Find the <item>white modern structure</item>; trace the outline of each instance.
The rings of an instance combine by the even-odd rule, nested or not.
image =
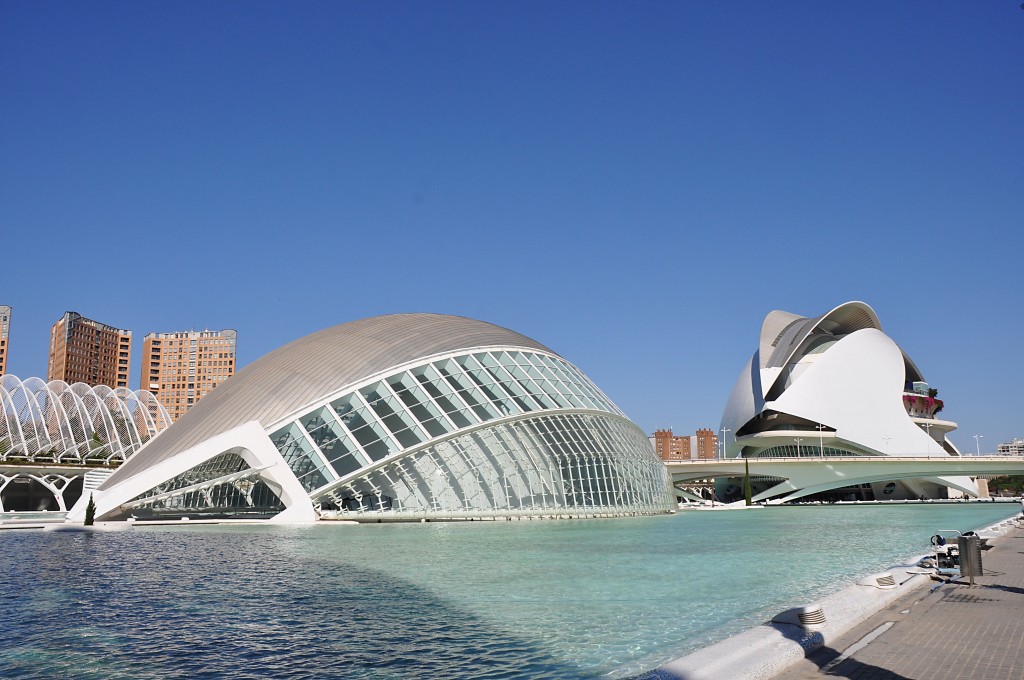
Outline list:
[[[996,450],[996,455],[1015,456],[1024,456],[1024,439],[1016,438],[1010,441],[997,445]]]
[[[168,414],[152,394],[144,390],[132,391],[126,388],[113,389],[105,385],[92,386],[82,383],[68,384],[59,380],[45,382],[39,378],[29,378],[23,381],[12,374],[0,377],[0,462],[115,465],[126,460],[146,442],[171,424]]]
[[[936,418],[943,405],[909,356],[884,333],[876,313],[863,302],[848,302],[818,317],[808,318],[781,311],[769,312],[762,325],[759,345],[733,389],[724,412],[721,427],[731,434],[724,445],[726,456],[751,458],[784,457],[821,458],[821,480],[805,479],[807,494],[842,488],[842,496],[851,500],[946,497],[947,487],[976,497],[978,488],[969,477],[939,477],[866,483],[851,487],[827,473],[828,459],[840,456],[957,456],[961,455],[945,435],[956,428],[956,423]],[[801,496],[780,479],[763,477],[754,479],[754,493],[770,497],[772,486],[794,498]],[[743,497],[741,485],[735,478],[718,482],[719,497],[728,501]]]
[[[582,372],[543,345],[510,330],[467,318],[425,314],[405,314],[376,317],[332,327],[295,341],[261,358],[224,383],[121,467],[94,492],[98,519],[187,517],[268,518],[283,522],[308,522],[324,516],[369,521],[533,516],[633,515],[667,512],[672,504],[667,471],[657,459],[645,435]],[[68,515],[73,522],[84,516],[84,501]]]
[[[170,425],[170,417],[153,395],[144,390],[132,391],[126,388],[113,389],[105,385],[92,386],[82,383],[69,384],[58,380],[45,382],[39,378],[20,379],[12,374],[0,377],[0,512],[14,510],[65,510],[78,500],[88,468],[112,468],[124,462],[147,442]]]

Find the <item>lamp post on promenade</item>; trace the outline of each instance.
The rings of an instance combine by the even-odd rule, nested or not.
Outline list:
[[[723,461],[726,457],[726,448],[725,450],[726,442],[726,434],[732,430],[723,427],[721,430],[722,434],[721,447],[721,458]]]
[[[976,439],[976,455],[980,456],[980,438],[983,438],[983,435],[977,434],[972,436]]]
[[[800,444],[802,440],[802,438],[795,438],[796,443],[797,447],[797,456],[799,459],[800,455]]]
[[[882,437],[882,438],[886,443],[886,455],[890,455],[890,448],[889,443],[893,437],[889,436],[887,437]]]
[[[816,428],[819,432],[820,456],[822,458],[824,458],[823,440],[823,430],[826,429],[826,426],[822,424],[817,424]]]

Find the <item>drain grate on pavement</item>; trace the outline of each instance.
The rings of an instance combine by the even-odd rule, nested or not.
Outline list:
[[[978,604],[995,602],[999,602],[1000,600],[993,598],[986,598],[966,593],[954,592],[950,592],[945,595],[943,602],[961,603],[970,604]]]

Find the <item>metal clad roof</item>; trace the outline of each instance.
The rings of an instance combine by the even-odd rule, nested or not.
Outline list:
[[[432,314],[396,314],[369,318],[339,325],[310,334],[269,353],[245,368],[205,397],[168,429],[123,464],[110,479],[108,486],[171,457],[216,435],[253,420],[267,426],[315,401],[390,368],[430,356],[465,349],[502,346],[524,347],[553,353],[550,349],[525,336],[505,328],[469,318]]]
[[[880,321],[872,308],[863,302],[853,301],[842,304],[817,318],[809,318],[799,323],[792,322],[785,330],[767,361],[762,355],[763,367],[781,367],[789,363],[802,343],[815,329],[820,328],[834,334],[849,334],[868,327],[883,330]],[[763,325],[761,343],[764,344],[765,325]],[[769,317],[780,313],[772,312]]]
[[[806,318],[794,322],[785,329],[765,363],[765,367],[775,367],[784,366],[788,358],[799,344],[814,328],[818,319]]]
[[[764,369],[780,339],[782,332],[797,321],[805,318],[798,315],[780,310],[774,310],[767,315],[762,324],[759,346],[760,368]]]

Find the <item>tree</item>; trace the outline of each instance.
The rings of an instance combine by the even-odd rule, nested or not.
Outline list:
[[[96,507],[93,499],[93,495],[90,493],[90,499],[87,505],[85,514],[85,518],[84,522],[85,526],[92,526],[94,522]]]
[[[745,458],[745,472],[743,482],[745,505],[748,506],[752,506],[752,493],[749,470],[749,458]]]
[[[990,493],[1004,491],[1014,495],[1019,495],[1024,493],[1024,476],[1016,475],[1010,476],[1002,476],[989,480],[988,484]]]

